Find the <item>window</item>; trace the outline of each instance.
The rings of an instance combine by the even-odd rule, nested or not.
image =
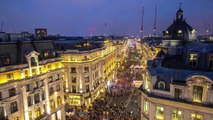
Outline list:
[[[34,81],[36,82],[33,82],[33,89],[37,89],[38,87],[38,82]]]
[[[42,74],[42,68],[40,66],[39,69],[40,74]]]
[[[86,92],[89,92],[90,90],[89,85],[86,85]]]
[[[76,68],[75,67],[71,67],[71,73],[76,73]]]
[[[161,82],[158,83],[158,89],[163,90],[165,90],[165,83],[161,81]]]
[[[76,77],[71,76],[73,77],[70,79],[72,79],[72,83],[76,83]]]
[[[88,73],[89,71],[89,67],[84,67],[84,73]]]
[[[175,88],[175,89],[174,93],[175,91],[174,96],[176,98],[180,98],[178,99],[182,98],[182,93],[181,89]]]
[[[31,67],[37,66],[37,65],[35,57],[32,57],[30,58],[31,62]]]
[[[10,108],[11,114],[17,111],[18,111],[17,101],[10,103]]]
[[[51,70],[51,65],[48,65],[48,70]]]
[[[9,92],[9,97],[15,96],[16,94],[16,89],[14,88],[12,88],[8,90]]]
[[[203,120],[202,117],[203,119],[202,115],[193,113],[191,115],[191,120]]]
[[[149,89],[150,83],[150,79],[147,77],[145,77],[144,87],[146,91],[147,90],[149,93],[150,91],[150,87]]]
[[[33,76],[37,74],[36,69],[32,69],[32,74]]]
[[[41,94],[38,93],[34,94],[34,100],[35,104],[39,103],[40,101],[40,95]]]
[[[48,78],[50,83],[51,82],[53,81],[53,77],[51,76]]]
[[[193,101],[196,102],[202,102],[203,88],[202,86],[193,86]]]
[[[51,96],[54,92],[54,91],[53,87],[50,87],[49,93]]]
[[[87,74],[85,77],[85,83],[88,83],[89,81],[89,76]]]
[[[60,79],[60,75],[58,74],[56,74],[55,77],[58,81]]]
[[[213,55],[210,55],[209,58],[209,68],[212,69],[213,69]]]
[[[56,68],[59,68],[59,66],[57,62],[55,65]]]
[[[25,78],[28,77],[28,71],[26,70],[25,69],[24,74]]]
[[[27,92],[30,91],[30,84],[27,84],[26,86],[26,90]]]
[[[2,57],[3,66],[10,65],[11,64],[11,60],[10,57],[4,57],[3,59]]]
[[[28,96],[27,99],[28,103],[28,107],[32,106],[31,96]]]
[[[7,79],[8,81],[13,80],[14,80],[13,73],[9,73],[8,75],[7,73]]]
[[[62,101],[59,95],[57,98],[57,104],[59,107],[62,103]]]
[[[172,120],[182,120],[182,111],[177,110],[173,110],[172,116]]]
[[[0,107],[0,118],[3,118],[5,116],[4,113],[4,107]]]
[[[40,107],[36,107],[35,110],[35,116],[36,118],[40,117],[41,114]]]
[[[51,100],[51,109],[55,109],[55,104],[54,100]]]
[[[59,92],[60,90],[60,84],[58,84],[56,88],[56,91]]]
[[[196,54],[189,54],[189,65],[192,66],[197,66],[197,61],[198,55]]]
[[[46,92],[42,91],[42,100],[45,100],[45,93]]]
[[[49,53],[48,52],[44,52],[44,57],[47,58],[49,57]]]
[[[33,120],[32,117],[32,112],[30,111],[28,112],[29,118],[29,120]]]
[[[72,85],[72,92],[75,93],[76,93],[76,86],[74,85]]]
[[[156,120],[163,120],[164,118],[164,108],[160,106],[157,106],[156,109]]]
[[[19,117],[16,117],[11,120],[19,120]]]
[[[144,111],[147,115],[149,112],[149,103],[146,101],[144,101]]]

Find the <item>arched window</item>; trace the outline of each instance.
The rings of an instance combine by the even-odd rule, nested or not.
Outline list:
[[[158,89],[163,90],[165,90],[165,83],[161,81],[158,83]]]

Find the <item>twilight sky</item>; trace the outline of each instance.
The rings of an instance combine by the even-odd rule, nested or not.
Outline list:
[[[154,22],[154,10],[156,2],[158,6],[157,21],[157,34],[162,34],[162,31],[166,29],[172,22],[175,17],[176,12],[179,6],[179,0],[0,0],[0,23],[4,22],[4,26],[3,31],[8,32],[18,32],[25,31],[34,32],[34,28],[48,28],[48,34],[75,35],[81,35],[102,34],[104,33],[118,35],[139,35],[140,31],[142,11],[142,7],[143,5],[145,10],[144,19],[144,30],[145,34],[152,33],[153,26]],[[182,7],[184,11],[184,16],[187,22],[195,28],[198,32],[198,34],[204,34],[205,29],[208,27],[213,34],[213,0],[182,0]],[[104,26],[106,21],[106,27]]]

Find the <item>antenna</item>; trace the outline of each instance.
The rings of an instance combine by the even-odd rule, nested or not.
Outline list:
[[[144,25],[143,27],[144,17],[144,5],[142,8],[142,18],[141,29],[140,33],[141,31],[141,38],[143,38],[144,27],[143,29]]]
[[[157,13],[157,4],[155,7],[155,13],[154,26],[153,30],[154,34],[155,37],[156,35],[156,25]]]
[[[0,32],[4,32],[3,31],[4,22],[2,22],[1,27],[1,31]]]
[[[12,25],[14,30],[15,33],[16,31],[16,30],[14,26],[15,25]]]

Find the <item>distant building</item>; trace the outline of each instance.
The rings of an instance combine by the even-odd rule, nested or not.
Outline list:
[[[172,24],[166,29],[168,30],[163,31],[164,38],[163,39],[162,46],[169,50],[168,52],[171,54],[177,54],[174,52],[178,50],[178,52],[181,53],[182,47],[185,44],[191,41],[195,41],[196,39],[196,30],[188,24],[184,18],[183,17],[183,11],[180,6],[180,8],[176,13],[176,18]]]
[[[194,29],[183,20],[183,12],[181,8],[177,11],[177,18],[175,22],[164,32],[164,38],[169,38],[164,40],[163,39],[164,50],[160,51],[155,59],[149,62],[148,66],[143,76],[143,85],[139,89],[141,93],[141,119],[144,120],[212,120],[213,118],[213,52],[213,43],[200,42],[194,41]]]
[[[39,28],[35,29],[35,36],[37,39],[41,39],[47,37],[47,29],[43,28]]]

